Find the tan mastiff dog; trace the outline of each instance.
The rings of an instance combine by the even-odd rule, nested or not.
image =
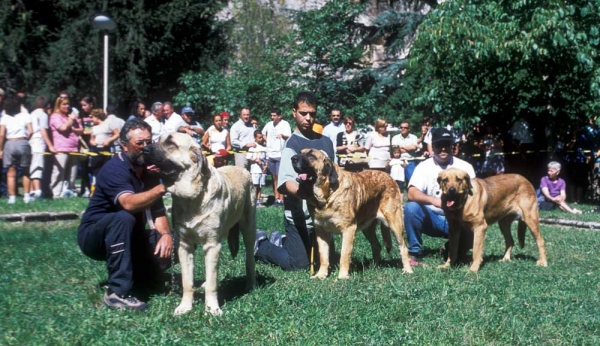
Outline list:
[[[470,270],[474,272],[478,271],[482,263],[485,235],[488,225],[497,222],[505,239],[506,249],[502,261],[510,261],[514,242],[511,232],[511,225],[514,220],[519,220],[518,227],[518,238],[520,247],[524,247],[525,230],[528,226],[538,246],[539,256],[536,265],[547,267],[546,252],[539,225],[539,215],[536,196],[533,186],[522,176],[515,174],[506,174],[494,176],[484,179],[476,178],[472,180],[466,172],[455,168],[449,168],[439,173],[438,182],[442,191],[442,207],[449,224],[449,247],[447,262],[440,268],[446,268],[456,263],[457,255],[460,239],[461,229],[470,229],[474,233],[473,246],[473,260]]]
[[[218,264],[222,241],[226,238],[233,257],[239,251],[239,234],[241,230],[246,250],[246,263],[247,289],[251,290],[255,285],[255,263],[253,251],[256,233],[254,190],[250,174],[247,170],[233,166],[225,166],[218,169],[208,165],[200,147],[189,135],[180,133],[163,134],[157,142],[145,148],[144,153],[147,163],[156,165],[159,169],[162,179],[173,199],[172,212],[173,228],[177,233],[180,242],[178,253],[181,266],[183,297],[181,303],[175,310],[174,315],[184,314],[192,309],[193,295],[194,253],[197,245],[201,245],[205,254],[206,280],[204,285],[205,291],[205,311],[215,315],[222,314],[217,297]]]
[[[413,273],[403,235],[403,211],[399,188],[396,182],[385,172],[370,170],[354,173],[347,172],[335,165],[322,151],[314,149],[303,149],[301,153],[292,157],[293,168],[298,174],[299,187],[305,194],[310,215],[313,219],[320,256],[320,267],[314,278],[327,278],[329,263],[329,245],[330,233],[342,234],[342,242],[340,264],[338,278],[343,279],[349,278],[349,270],[352,250],[356,232],[361,229],[370,243],[375,263],[380,260],[381,247],[376,234],[377,219],[383,223],[384,241],[386,230],[389,238],[389,228],[393,232],[398,243],[403,265],[403,273]],[[391,242],[385,246],[390,250]]]

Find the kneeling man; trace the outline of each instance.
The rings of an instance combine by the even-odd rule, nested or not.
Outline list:
[[[422,254],[422,233],[430,236],[448,238],[448,223],[441,207],[441,189],[437,181],[439,172],[451,167],[457,168],[466,171],[471,178],[475,178],[475,171],[470,163],[452,156],[454,140],[453,134],[445,128],[437,128],[432,130],[433,157],[428,159],[417,165],[409,182],[408,191],[408,201],[404,209],[404,221],[408,242],[408,248],[412,266],[419,265],[418,259]],[[472,232],[464,236],[472,239]]]
[[[173,241],[162,197],[167,191],[157,176],[145,164],[142,149],[152,141],[151,127],[143,120],[133,119],[126,123],[120,133],[122,152],[114,156],[101,169],[96,178],[96,188],[82,219],[78,232],[78,243],[83,253],[93,259],[107,262],[108,276],[108,289],[104,297],[104,303],[111,308],[123,308],[133,310],[144,310],[148,304],[131,295],[134,287],[145,289],[160,283],[163,271],[170,266],[170,257],[173,250]]]

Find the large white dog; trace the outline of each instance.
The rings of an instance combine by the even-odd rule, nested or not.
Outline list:
[[[200,147],[189,135],[177,133],[163,134],[158,142],[146,147],[144,153],[146,162],[157,166],[160,170],[163,181],[173,198],[172,215],[173,228],[180,240],[178,253],[181,266],[183,293],[182,301],[175,311],[175,315],[183,314],[191,310],[193,301],[194,252],[197,245],[201,245],[205,254],[206,279],[205,284],[205,311],[215,315],[222,314],[217,298],[218,266],[222,241],[227,237],[229,247],[234,258],[239,249],[239,234],[241,230],[246,250],[246,265],[247,289],[251,290],[255,285],[255,262],[253,253],[256,231],[254,191],[250,174],[247,170],[233,166],[225,166],[218,169],[208,165]]]

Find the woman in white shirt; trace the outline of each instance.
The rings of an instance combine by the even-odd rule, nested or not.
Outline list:
[[[369,168],[377,170],[385,171],[390,157],[391,135],[387,131],[387,121],[380,118],[375,123],[375,131],[371,132],[366,139],[365,148],[367,151],[369,159]]]
[[[7,169],[7,185],[9,196],[8,204],[13,204],[16,202],[17,186],[17,166],[22,167],[22,179],[24,198],[25,203],[30,202],[30,187],[29,168],[31,161],[31,148],[28,141],[33,132],[32,128],[30,115],[25,112],[21,112],[21,106],[19,100],[14,97],[9,97],[4,101],[3,105],[5,113],[0,119],[0,157],[3,161],[3,167]]]
[[[113,144],[113,142],[119,138],[119,132],[117,128],[110,126],[109,122],[105,121],[107,117],[105,112],[102,109],[98,108],[92,110],[90,114],[92,123],[93,124],[90,142],[92,152],[96,153],[98,155],[91,156],[90,165],[93,178],[92,187],[95,183],[95,177],[102,166],[111,158],[110,154],[110,150]]]
[[[214,154],[221,149],[225,149],[227,152],[232,150],[230,138],[229,131],[223,127],[222,115],[218,114],[214,114],[212,118],[213,125],[206,131],[202,139],[202,143],[204,148],[208,149],[212,155],[208,156],[207,159],[212,165],[214,161]]]

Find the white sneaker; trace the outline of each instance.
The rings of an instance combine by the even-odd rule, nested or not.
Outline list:
[[[26,204],[32,201],[33,199],[29,194],[25,194],[23,200],[25,204],[26,202]]]
[[[16,196],[9,196],[8,200],[8,204],[15,204],[16,202]]]

